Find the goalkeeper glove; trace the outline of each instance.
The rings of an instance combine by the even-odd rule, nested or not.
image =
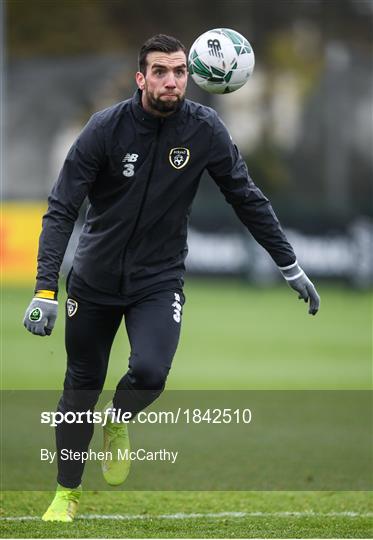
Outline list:
[[[56,299],[56,292],[43,290],[41,291],[36,291],[35,297],[32,300],[26,311],[24,318],[23,323],[27,330],[33,334],[43,336],[51,334],[57,317],[58,306],[58,302]]]
[[[313,284],[298,264],[296,260],[294,263],[288,266],[279,268],[283,276],[287,281],[290,287],[299,293],[298,298],[308,302],[309,300],[309,314],[314,315],[317,313],[320,305],[320,298]]]

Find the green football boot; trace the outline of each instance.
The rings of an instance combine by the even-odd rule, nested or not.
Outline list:
[[[66,488],[62,486],[58,485],[54,499],[42,517],[42,521],[72,522],[74,519],[82,492],[81,486],[74,489]]]
[[[103,427],[104,444],[103,450],[105,453],[105,458],[108,454],[108,459],[105,459],[101,462],[101,466],[104,478],[107,483],[112,486],[116,486],[122,484],[128,476],[131,463],[129,457],[125,455],[130,451],[130,446],[128,430],[128,425],[125,423],[119,423],[111,422],[108,417],[107,424]],[[104,407],[104,412],[113,406],[111,401]]]

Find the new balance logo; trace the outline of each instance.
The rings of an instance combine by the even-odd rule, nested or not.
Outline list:
[[[124,164],[122,174],[127,177],[131,177],[134,175],[135,169],[134,162],[135,164],[139,156],[135,153],[127,153],[122,160]]]
[[[221,46],[219,40],[217,39],[212,40],[212,39],[207,40],[207,45],[209,49],[209,55],[211,56],[215,56],[219,58],[223,58],[223,55],[221,51]]]
[[[178,293],[174,293],[175,300],[172,304],[172,306],[174,309],[173,316],[173,320],[174,318],[175,322],[180,323],[181,319],[181,312],[182,308],[180,295]]]

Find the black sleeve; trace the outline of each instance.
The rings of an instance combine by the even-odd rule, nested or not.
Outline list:
[[[294,252],[285,235],[269,201],[255,184],[250,177],[245,163],[222,121],[216,115],[210,150],[209,161],[207,168],[209,173],[219,187],[227,202],[231,204],[236,214],[258,242],[266,249],[278,266],[286,266],[292,264],[296,259]]]
[[[48,199],[48,209],[43,218],[42,229],[39,242],[36,290],[44,289],[58,291],[58,277],[63,258],[81,206],[93,183],[104,161],[105,154],[103,129],[93,115],[69,151],[57,181],[53,187]]]

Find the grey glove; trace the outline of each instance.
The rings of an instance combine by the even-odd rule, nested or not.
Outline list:
[[[309,300],[309,314],[314,315],[317,313],[320,305],[320,298],[313,284],[298,264],[296,260],[294,263],[286,267],[279,267],[280,270],[283,276],[287,281],[290,287],[297,291],[299,294],[298,298],[308,302]]]
[[[24,318],[23,323],[27,330],[36,335],[44,336],[46,335],[50,335],[53,329],[57,317],[58,305],[58,301],[40,298],[33,298],[33,299],[27,309]]]

